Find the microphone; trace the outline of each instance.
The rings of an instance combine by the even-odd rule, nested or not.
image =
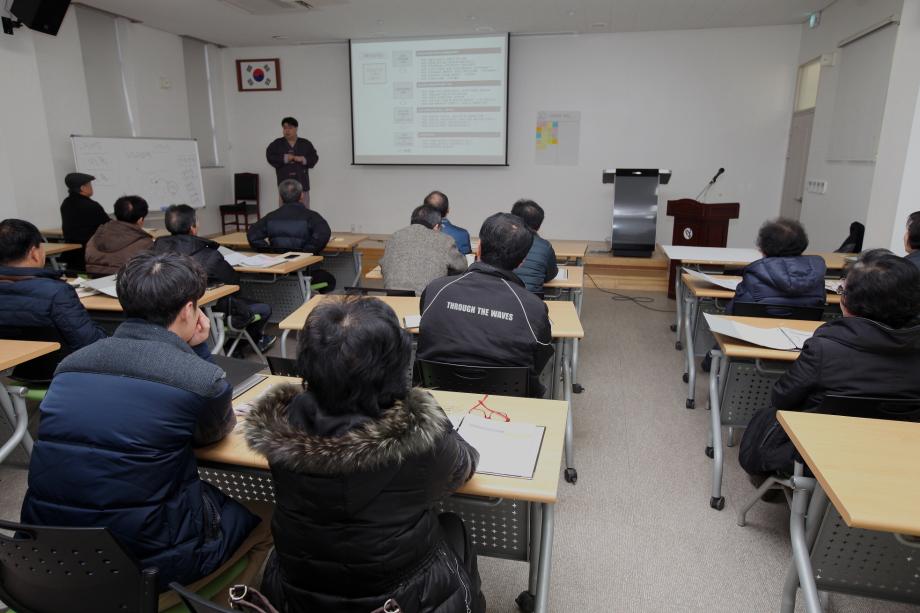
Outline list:
[[[714,184],[721,175],[725,172],[725,168],[719,168],[717,172],[711,180],[710,185]]]

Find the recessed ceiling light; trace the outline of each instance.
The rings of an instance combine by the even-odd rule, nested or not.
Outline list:
[[[276,40],[284,40],[290,38],[286,35],[272,35],[272,38]]]
[[[572,9],[569,9],[566,14],[569,16],[574,16],[576,15],[576,11]]]
[[[594,29],[603,29],[607,27],[607,23],[605,22],[593,22],[590,27]]]
[[[475,29],[476,32],[480,32],[484,33],[489,32],[494,32],[494,28],[490,26],[477,26]]]

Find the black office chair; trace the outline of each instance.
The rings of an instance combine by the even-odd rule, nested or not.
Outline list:
[[[449,391],[522,397],[530,397],[529,367],[491,367],[469,366],[422,360],[416,361],[422,387]]]
[[[191,613],[234,613],[234,610],[215,604],[188,590],[178,583],[173,582],[168,586],[178,594],[182,601]]]
[[[390,297],[415,297],[416,295],[415,290],[393,289],[373,288],[349,286],[344,288],[345,293],[349,295],[359,295],[363,296],[372,295],[384,295]]]
[[[818,306],[813,307],[807,306],[794,306],[763,303],[733,302],[732,315],[740,316],[817,321],[823,320],[824,307]]]
[[[72,528],[33,526],[0,521],[0,529],[14,534],[0,533],[0,600],[18,613],[97,613],[101,611],[135,611],[139,613],[156,613],[158,606],[157,571],[153,568],[142,570],[134,559],[106,528]]]
[[[271,374],[281,376],[296,377],[300,376],[296,368],[296,361],[295,359],[272,356],[266,356]]]

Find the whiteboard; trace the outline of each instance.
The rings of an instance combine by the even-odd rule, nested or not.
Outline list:
[[[139,195],[147,201],[151,211],[158,211],[172,204],[187,204],[198,209],[205,206],[204,194],[197,143],[194,139],[127,138],[112,138],[75,135],[71,137],[77,171],[95,176],[93,199],[101,203],[106,210],[110,210],[118,198],[124,195]]]

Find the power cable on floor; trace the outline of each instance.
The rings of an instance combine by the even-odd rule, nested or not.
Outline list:
[[[644,309],[656,312],[669,313],[676,313],[676,309],[657,309],[647,305],[655,303],[656,299],[649,297],[635,297],[600,288],[595,279],[588,273],[583,273],[589,278],[596,289],[606,294],[610,295],[613,301],[620,301],[631,302]]]

